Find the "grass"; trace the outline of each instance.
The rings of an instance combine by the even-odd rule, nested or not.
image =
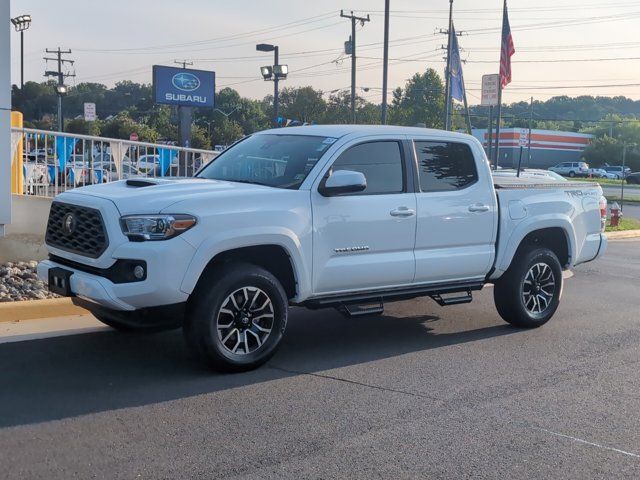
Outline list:
[[[630,196],[625,195],[624,198],[624,204],[640,204],[640,196],[636,195],[628,195]],[[621,200],[620,196],[605,196],[607,200],[609,206],[615,202],[621,203]]]
[[[624,231],[629,230],[633,230],[640,229],[640,220],[635,219],[631,218],[625,218],[623,217],[617,227],[609,227],[609,218],[607,221],[606,232]]]
[[[571,181],[580,181],[596,183],[610,185],[620,185],[621,181],[618,179],[596,178],[590,178],[576,177],[572,178],[568,177],[564,177]]]

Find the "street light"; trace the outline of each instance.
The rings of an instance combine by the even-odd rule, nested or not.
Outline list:
[[[66,95],[68,91],[67,85],[62,84],[55,85],[55,90],[58,97],[58,131],[63,133],[64,129],[64,121],[62,109],[62,97]]]
[[[288,72],[288,65],[279,65],[279,47],[275,45],[261,43],[256,45],[256,50],[262,52],[274,52],[274,63],[272,67],[266,66],[260,68],[263,77],[265,81],[273,80],[274,84],[274,122],[276,127],[278,126],[279,108],[279,93],[278,84],[280,79],[286,79]]]
[[[20,51],[21,59],[21,91],[24,87],[24,31],[29,29],[32,19],[31,15],[22,15],[11,19],[11,23],[14,25],[16,31],[20,33],[21,47]]]

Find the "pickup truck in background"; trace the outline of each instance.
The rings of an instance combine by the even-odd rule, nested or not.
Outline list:
[[[553,316],[560,302],[564,270],[599,257],[607,247],[603,231],[607,203],[598,184],[562,182],[544,178],[493,177],[481,144],[469,135],[419,128],[376,126],[309,126],[265,131],[247,137],[228,148],[190,179],[162,179],[140,178],[78,188],[58,195],[52,205],[45,238],[50,258],[40,263],[37,271],[55,293],[70,296],[106,324],[120,330],[148,330],[183,326],[188,346],[209,365],[229,372],[255,368],[273,356],[284,334],[290,305],[314,308],[335,307],[350,316],[382,313],[384,302],[428,295],[442,306],[470,302],[474,292],[491,283],[497,311],[504,320],[518,327],[540,327]]]

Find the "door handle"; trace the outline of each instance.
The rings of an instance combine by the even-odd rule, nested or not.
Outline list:
[[[415,210],[402,206],[404,207],[399,207],[396,209],[390,211],[390,215],[396,217],[409,217],[415,215]]]
[[[471,212],[486,212],[490,210],[490,207],[486,205],[478,203],[478,204],[469,205],[468,210]]]

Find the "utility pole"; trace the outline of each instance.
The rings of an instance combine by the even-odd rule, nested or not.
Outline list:
[[[54,71],[50,70],[45,71],[44,76],[49,77],[57,77],[56,93],[58,97],[58,131],[63,132],[64,130],[64,122],[62,106],[62,98],[67,92],[67,88],[64,82],[65,78],[73,77],[77,76],[74,74],[64,73],[62,69],[65,64],[75,65],[73,60],[63,58],[63,55],[67,55],[73,52],[70,50],[61,50],[59,46],[56,50],[45,49],[47,54],[56,54],[56,57],[44,57],[44,61],[55,61],[57,64],[57,70]]]
[[[186,69],[188,65],[189,66],[193,66],[193,62],[191,61],[184,60],[180,61],[178,60],[174,60],[174,63],[182,66],[183,69]]]
[[[356,22],[360,22],[363,27],[365,22],[369,22],[370,18],[368,14],[366,18],[355,16],[352,10],[350,15],[345,15],[342,9],[339,17],[351,19],[351,55],[352,59],[351,72],[351,121],[354,125],[356,122],[355,104],[356,76]]]
[[[383,59],[383,83],[382,87],[383,91],[382,95],[381,122],[384,126],[387,122],[387,99],[388,77],[388,61],[389,39],[389,27],[390,5],[390,0],[385,0],[384,36]]]
[[[449,0],[449,20],[447,32],[448,39],[447,46],[446,64],[445,73],[445,110],[444,129],[448,131],[450,128],[450,109],[451,105],[450,90],[450,77],[451,55],[452,33],[453,32],[452,25],[452,18],[453,0]]]

